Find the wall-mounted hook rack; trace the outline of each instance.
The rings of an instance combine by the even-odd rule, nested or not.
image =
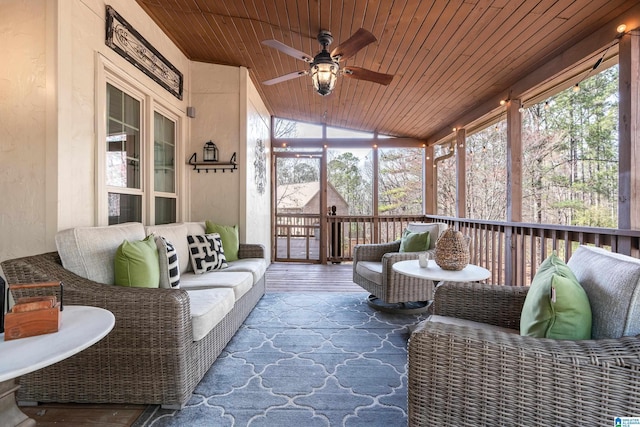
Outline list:
[[[187,163],[193,166],[193,170],[197,170],[199,174],[202,169],[208,173],[210,169],[217,173],[218,170],[222,170],[223,174],[227,169],[231,172],[237,169],[236,153],[234,152],[230,159],[228,163],[220,162],[213,162],[197,161],[197,152],[192,155]]]

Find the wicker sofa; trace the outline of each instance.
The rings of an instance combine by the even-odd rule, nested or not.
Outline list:
[[[455,425],[496,426],[614,425],[614,418],[638,416],[640,410],[640,260],[613,253],[597,248],[580,246],[567,263],[587,293],[593,317],[592,340],[572,341],[528,337],[519,335],[520,314],[529,288],[465,283],[446,283],[436,288],[433,306],[434,315],[422,322],[412,334],[409,344],[408,412],[410,426]]]
[[[180,254],[188,250],[186,234],[204,234],[204,223],[185,223],[143,228],[142,224],[130,223],[119,226],[95,227],[61,231],[56,238],[59,251],[1,262],[8,283],[27,283],[58,280],[64,283],[64,305],[87,305],[105,308],[115,314],[116,322],[112,332],[97,344],[66,360],[22,377],[18,398],[22,402],[61,402],[159,404],[166,408],[181,408],[186,404],[196,386],[264,293],[266,262],[262,245],[240,244],[238,260],[230,263],[229,269],[200,275],[191,272],[187,259],[181,261],[181,289],[133,288],[110,285],[108,280],[98,281],[84,277],[63,267],[60,254],[61,240],[76,239],[81,232],[89,233],[93,247],[77,255],[90,269],[113,269],[113,253],[124,237],[130,240],[143,238],[149,232],[171,237]],[[86,254],[97,248],[98,256]],[[186,241],[177,242],[182,234]],[[102,257],[104,265],[96,266]],[[209,326],[203,330],[202,322]],[[196,316],[201,323],[196,325]]]
[[[353,250],[353,281],[377,298],[386,303],[400,303],[414,301],[425,301],[432,300],[433,296],[434,285],[432,281],[423,279],[415,278],[395,272],[392,267],[394,263],[405,260],[418,259],[418,252],[399,252],[401,240],[397,240],[389,243],[356,245]],[[433,254],[437,238],[447,229],[448,225],[444,223],[410,223],[407,227],[408,231],[419,232],[429,231],[431,235],[429,252]]]

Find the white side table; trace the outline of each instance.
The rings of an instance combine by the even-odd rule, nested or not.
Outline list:
[[[393,270],[401,274],[421,279],[431,280],[435,282],[451,281],[456,282],[472,282],[485,280],[491,276],[490,271],[482,267],[471,264],[468,264],[464,269],[457,271],[445,270],[440,267],[432,260],[429,261],[429,266],[425,268],[419,266],[419,261],[416,259],[396,262],[392,265]],[[374,305],[377,309],[393,313],[417,314],[428,311],[431,301],[419,301],[402,303],[403,306],[399,308],[394,305],[388,307],[383,305],[378,301],[373,301],[370,296],[370,305]]]
[[[429,267],[423,268],[419,266],[418,260],[405,260],[393,264],[393,269],[399,273],[414,277],[431,280],[439,282],[447,281],[458,282],[473,282],[485,280],[491,276],[490,271],[477,265],[469,264],[463,269],[458,271],[445,270],[440,267],[432,260],[429,261]]]
[[[107,310],[101,308],[84,306],[64,306],[61,316],[61,325],[58,332],[31,337],[4,341],[4,334],[0,334],[0,352],[2,363],[0,363],[0,426],[35,426],[35,421],[27,417],[16,405],[15,393],[19,387],[16,380],[20,376],[37,370],[65,359],[85,349],[99,341],[109,333],[115,324],[115,316]]]

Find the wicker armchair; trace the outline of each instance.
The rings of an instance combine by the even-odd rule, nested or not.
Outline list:
[[[425,301],[433,299],[434,283],[429,280],[414,278],[395,272],[392,267],[394,263],[404,260],[418,259],[418,253],[414,252],[399,253],[400,239],[394,242],[379,244],[363,244],[355,246],[353,252],[353,281],[385,303],[398,303],[414,301]],[[437,237],[449,226],[444,223],[410,223],[407,228],[413,232],[431,231],[431,240],[429,252],[434,253]]]
[[[446,316],[441,322],[436,318],[426,320],[414,331],[409,342],[408,407],[410,426],[452,425],[498,426],[614,425],[614,418],[640,415],[640,343],[637,311],[640,307],[640,297],[635,295],[639,289],[640,261],[613,254],[606,255],[593,248],[580,248],[568,263],[589,296],[593,315],[592,335],[602,334],[612,312],[616,314],[614,321],[619,327],[620,338],[597,338],[581,341],[558,340],[527,337],[518,335],[520,313],[529,288],[463,283],[446,283],[436,288],[433,306],[433,315]],[[465,325],[465,319],[499,327]]]

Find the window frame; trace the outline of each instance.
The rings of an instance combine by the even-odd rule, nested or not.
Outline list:
[[[95,199],[95,224],[103,226],[109,224],[109,216],[108,193],[140,195],[142,198],[142,208],[141,217],[144,224],[155,225],[155,197],[172,198],[176,200],[176,221],[181,221],[184,215],[184,195],[183,186],[184,165],[178,160],[184,157],[184,146],[186,142],[184,131],[184,116],[178,108],[164,102],[158,94],[117,67],[100,54],[96,54],[95,105],[96,110],[94,126],[96,130],[95,159],[96,186]],[[140,189],[110,186],[106,185],[106,143],[108,112],[106,103],[107,83],[139,101],[141,110],[140,115]],[[175,123],[175,192],[171,193],[155,191],[154,176],[154,115],[155,111]]]

